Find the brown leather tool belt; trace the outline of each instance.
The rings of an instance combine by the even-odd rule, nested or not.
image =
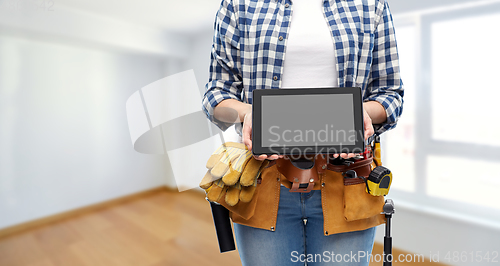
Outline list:
[[[314,189],[314,187],[318,188],[320,186],[315,186],[319,181],[319,175],[328,170],[345,173],[350,170],[356,171],[357,177],[348,177],[344,178],[344,185],[353,185],[363,183],[366,181],[361,177],[368,177],[371,171],[371,163],[373,162],[373,158],[371,152],[368,152],[368,156],[365,158],[357,158],[347,159],[328,157],[325,155],[320,154],[313,156],[297,158],[291,158],[287,157],[273,161],[269,166],[276,164],[278,170],[291,184],[290,192],[296,192],[307,193]]]
[[[304,157],[296,159],[288,158],[288,157],[276,160],[277,169],[291,184],[290,192],[299,192],[306,193],[311,191],[319,180],[319,174],[323,173],[326,169],[326,160],[325,156],[321,155],[316,155],[309,158]]]
[[[327,164],[327,169],[333,171],[338,172],[342,172],[344,177],[343,181],[345,186],[354,185],[364,183],[370,174],[372,169],[371,165],[373,161],[373,157],[371,155],[365,159],[353,160],[353,162],[350,160],[344,160],[343,165]],[[351,170],[356,173],[356,177],[350,176],[346,174]]]

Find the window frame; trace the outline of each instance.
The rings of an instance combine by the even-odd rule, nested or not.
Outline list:
[[[496,14],[500,13],[500,3],[494,3],[482,4],[477,6],[469,6],[455,7],[451,10],[435,10],[403,14],[395,17],[396,37],[398,27],[409,26],[414,26],[416,31],[415,39],[417,43],[415,47],[415,88],[408,89],[415,89],[415,121],[414,130],[415,154],[414,158],[415,170],[415,190],[411,192],[396,189],[392,189],[389,197],[394,198],[397,205],[398,201],[405,202],[409,206],[424,211],[445,212],[453,216],[460,216],[475,220],[485,220],[500,227],[500,210],[475,204],[431,196],[427,195],[427,157],[432,156],[443,156],[458,157],[468,159],[475,159],[475,154],[481,154],[481,160],[498,163],[500,162],[500,147],[451,141],[432,139],[432,74],[432,27],[433,23],[477,16]],[[390,140],[382,135],[382,152]],[[384,162],[387,156],[384,152],[382,156]],[[472,176],[474,170],[469,170]]]

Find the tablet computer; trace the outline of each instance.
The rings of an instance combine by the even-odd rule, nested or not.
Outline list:
[[[253,91],[253,109],[252,152],[256,155],[266,154],[291,155],[295,156],[317,154],[360,153],[364,152],[364,137],[363,112],[361,88],[353,87],[342,88],[318,88],[296,89],[262,89]]]

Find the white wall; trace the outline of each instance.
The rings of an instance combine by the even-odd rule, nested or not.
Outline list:
[[[58,6],[57,12],[33,12],[29,10],[15,11],[0,7],[0,229],[24,222],[164,185],[175,187],[167,156],[157,156],[141,154],[134,151],[130,138],[125,109],[125,103],[129,96],[144,86],[168,75],[181,71],[183,59],[189,50],[189,46],[183,37],[160,29],[150,28]]]
[[[129,96],[142,86],[163,77],[164,71],[163,60],[59,44],[0,35],[0,121],[0,214],[0,228],[37,218],[118,197],[166,184],[167,176],[163,165],[165,157],[141,155],[133,150],[129,135],[124,104]]]
[[[211,24],[195,33],[191,34],[187,41],[190,43],[190,53],[183,62],[183,68],[187,70],[188,69],[192,69],[194,70],[198,85],[200,89],[200,94],[203,95],[205,85],[208,81],[208,76],[210,61],[211,50],[213,34],[213,29]]]

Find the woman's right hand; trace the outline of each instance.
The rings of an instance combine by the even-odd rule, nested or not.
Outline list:
[[[252,148],[252,114],[251,112],[247,112],[244,116],[243,122],[242,135],[242,140],[243,142],[251,152]],[[264,155],[257,156],[253,155],[256,160],[275,160],[284,157],[281,155],[274,154],[270,156],[263,154]]]
[[[215,107],[214,112],[214,116],[218,119],[225,122],[232,123],[239,123],[243,121],[242,135],[242,139],[243,143],[247,146],[248,150],[252,151],[252,105],[233,99],[227,99],[222,101]],[[274,154],[270,156],[264,155],[254,156],[255,159],[260,160],[274,160],[284,157]]]

